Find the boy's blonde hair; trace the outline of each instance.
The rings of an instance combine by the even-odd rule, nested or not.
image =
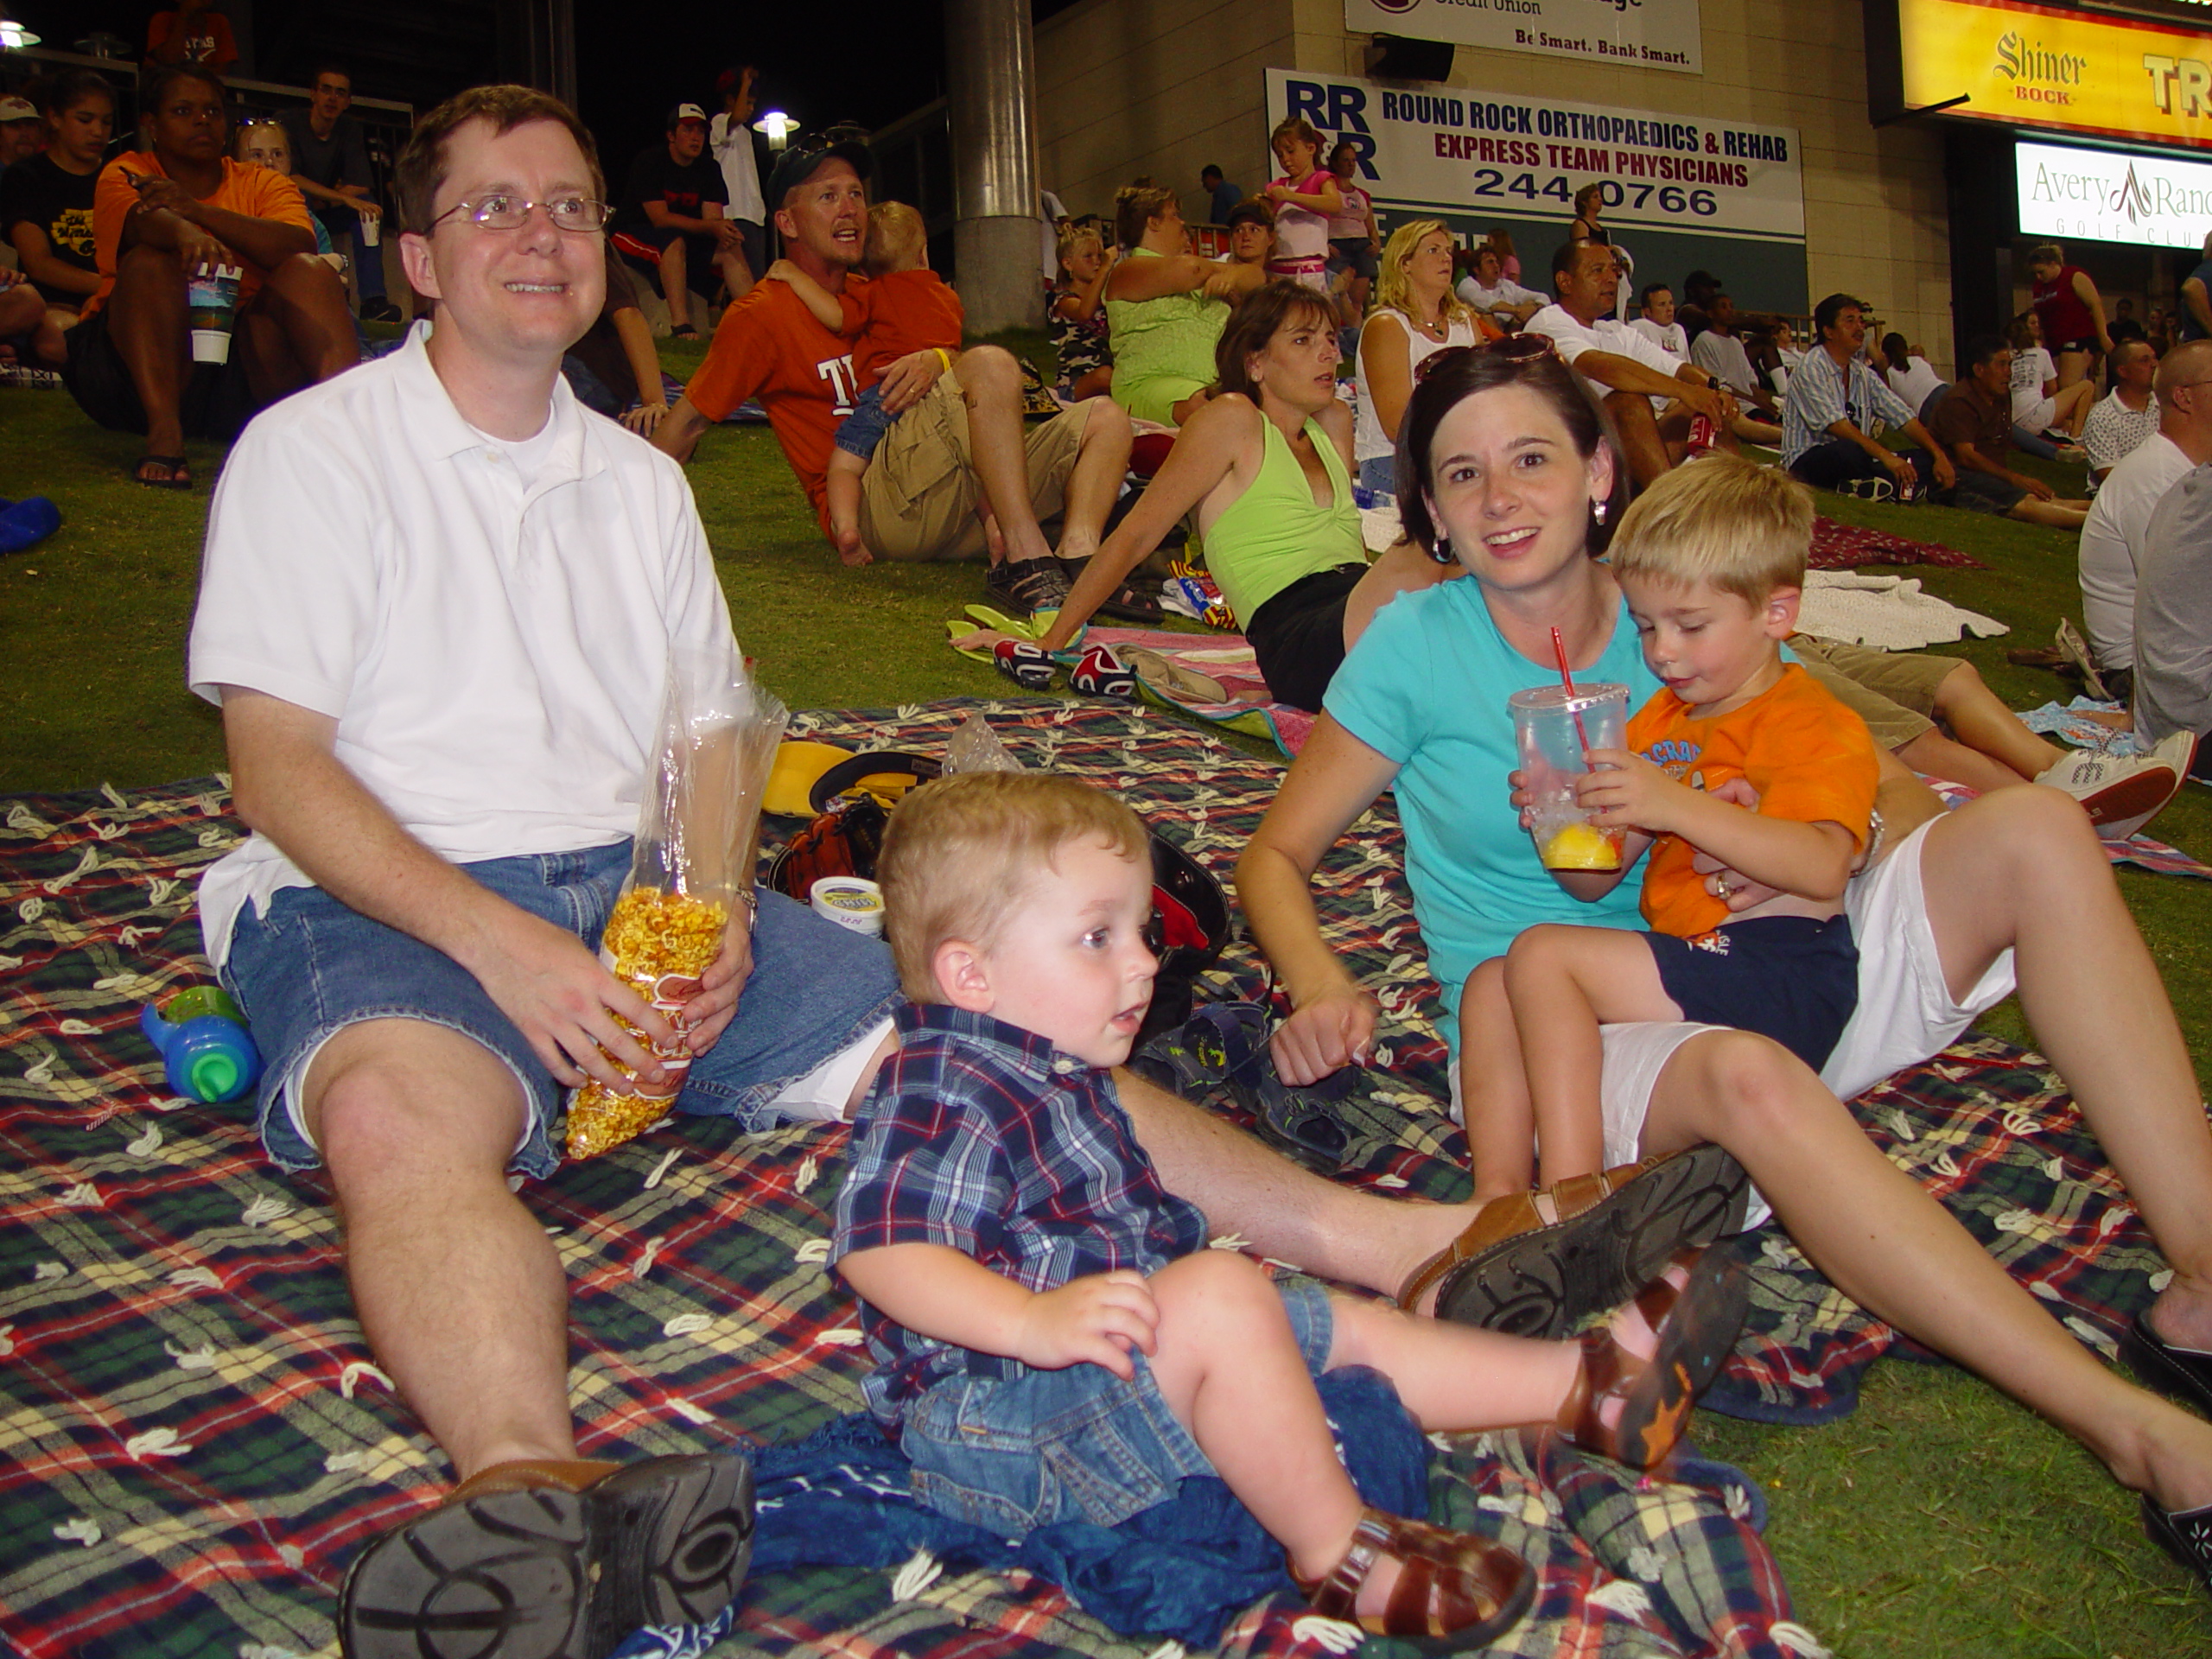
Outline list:
[[[872,276],[927,267],[927,229],[918,212],[912,207],[897,201],[881,201],[870,207],[863,269]]]
[[[932,966],[935,952],[950,939],[988,948],[1017,908],[1028,901],[1033,880],[1063,846],[1087,838],[1101,840],[1116,853],[1133,861],[1148,860],[1147,833],[1138,816],[1112,796],[1069,778],[1051,773],[991,772],[963,774],[931,782],[905,797],[889,819],[878,862],[877,876],[885,900],[887,934],[906,996],[919,1003],[945,1001]]]
[[[1778,587],[1803,587],[1814,516],[1811,492],[1781,471],[1724,454],[1709,455],[1679,467],[1650,486],[1624,514],[1611,544],[1611,561],[1617,575],[1637,575],[1676,588],[1702,583],[1741,597],[1758,610]]]

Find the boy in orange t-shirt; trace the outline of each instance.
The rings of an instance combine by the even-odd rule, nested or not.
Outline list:
[[[767,270],[765,279],[785,282],[822,325],[843,337],[860,336],[853,357],[854,382],[861,388],[852,412],[837,429],[825,476],[830,535],[847,565],[865,564],[874,556],[861,541],[859,525],[862,478],[877,447],[898,416],[884,410],[878,380],[890,364],[914,352],[937,350],[948,370],[962,343],[965,314],[957,296],[926,264],[926,229],[918,212],[906,204],[883,201],[870,207],[864,270],[870,280],[834,296],[788,260],[778,260]],[[986,504],[978,510],[996,557],[998,536]]]
[[[1515,1032],[1519,1054],[1475,1039],[1463,1043],[1462,1068],[1484,1068],[1485,1097],[1511,1101],[1495,1073],[1518,1062],[1546,1185],[1604,1167],[1600,1025],[1685,1020],[1758,1032],[1782,1043],[1818,1071],[1856,1008],[1858,956],[1842,895],[1868,838],[1878,772],[1878,749],[1862,721],[1779,652],[1796,620],[1813,518],[1809,493],[1783,474],[1731,457],[1713,455],[1669,473],[1629,510],[1612,546],[1612,563],[1653,671],[1665,683],[1629,723],[1626,750],[1592,750],[1576,795],[1596,824],[1629,830],[1618,870],[1554,874],[1578,898],[1594,899],[1611,890],[1649,848],[1641,908],[1652,932],[1557,925],[1532,927],[1517,937],[1499,972],[1476,971],[1466,1033]],[[1726,899],[1745,880],[1775,892],[1732,916]],[[1694,868],[1700,852],[1726,866],[1708,877]],[[1737,804],[1746,785],[1757,806]]]

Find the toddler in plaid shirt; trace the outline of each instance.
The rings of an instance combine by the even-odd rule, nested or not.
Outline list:
[[[991,772],[948,778],[915,791],[893,815],[880,861],[890,943],[911,1004],[898,1016],[900,1042],[865,1103],[837,1208],[832,1259],[860,1297],[876,1372],[866,1384],[870,1408],[912,1460],[915,1496],[955,1517],[1014,1534],[1070,1519],[1109,1527],[1173,1496],[1183,1478],[1217,1474],[1284,1547],[1292,1577],[1323,1613],[1448,1649],[1485,1646],[1524,1612],[1535,1582],[1525,1561],[1499,1545],[1365,1509],[1337,1456],[1313,1376],[1359,1364],[1388,1375],[1423,1428],[1463,1430],[1555,1420],[1577,1443],[1649,1468],[1678,1438],[1692,1398],[1727,1354],[1743,1313],[1740,1274],[1686,1255],[1604,1327],[1573,1343],[1547,1343],[1437,1323],[1295,1278],[1276,1283],[1250,1258],[1206,1246],[1204,1216],[1165,1189],[1135,1137],[1113,1080],[1142,1022],[1156,963],[1145,941],[1152,887],[1146,831],[1133,812],[1102,792],[1050,774]]]

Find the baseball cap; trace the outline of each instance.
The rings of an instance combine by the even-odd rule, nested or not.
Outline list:
[[[786,149],[772,168],[766,192],[766,204],[771,213],[781,210],[789,192],[807,181],[825,162],[837,159],[847,162],[862,181],[872,175],[872,156],[867,145],[852,141],[826,143],[801,141]]]
[[[666,130],[672,132],[683,121],[696,121],[703,126],[709,124],[706,114],[702,107],[696,103],[685,102],[674,106],[667,116],[665,124]]]
[[[0,124],[11,124],[21,121],[40,119],[39,113],[31,103],[22,98],[11,96],[0,98]]]

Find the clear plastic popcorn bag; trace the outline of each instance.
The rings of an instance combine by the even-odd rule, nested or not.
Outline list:
[[[679,1012],[719,954],[733,909],[751,906],[761,798],[789,714],[779,701],[756,686],[734,648],[727,652],[675,652],[671,655],[657,753],[641,800],[632,865],[602,935],[600,956],[612,971],[666,1017]],[[570,1094],[565,1146],[570,1159],[587,1158],[620,1145],[657,1122],[679,1091],[691,1058],[687,1050],[648,1044],[670,1075],[661,1084],[619,1090],[592,1079]]]

